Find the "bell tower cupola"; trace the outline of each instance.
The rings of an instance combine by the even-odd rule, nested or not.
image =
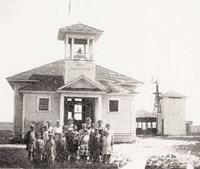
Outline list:
[[[65,67],[64,78],[65,84],[77,78],[82,75],[86,76],[88,78],[93,81],[95,80],[95,67],[94,60],[95,44],[103,32],[103,31],[97,29],[83,24],[82,23],[78,23],[73,25],[62,28],[59,29],[58,36],[58,40],[60,40],[64,41],[65,49],[64,59],[65,61]]]

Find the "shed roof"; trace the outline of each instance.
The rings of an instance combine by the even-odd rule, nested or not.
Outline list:
[[[161,98],[166,97],[174,97],[180,98],[184,98],[188,97],[174,91],[170,91],[168,92],[167,92],[163,94],[160,96]]]
[[[144,110],[141,110],[136,112],[136,117],[141,117],[145,118],[152,117],[156,117],[156,115],[154,115],[154,114]]]

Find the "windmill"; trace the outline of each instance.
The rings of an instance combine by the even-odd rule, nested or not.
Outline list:
[[[155,95],[154,104],[153,110],[153,114],[156,115],[159,113],[161,113],[160,97],[160,94],[163,94],[159,92],[159,81],[157,80],[152,79],[152,83],[155,84],[156,88],[156,90],[153,94]]]
[[[154,93],[153,94],[155,95],[154,104],[153,110],[153,114],[156,115],[157,119],[156,117],[156,127],[158,133],[158,117],[160,113],[161,115],[161,110],[160,99],[160,95],[161,93],[159,91],[159,83],[158,79],[156,80],[155,81],[152,77],[152,84],[155,84],[155,89],[156,89]]]

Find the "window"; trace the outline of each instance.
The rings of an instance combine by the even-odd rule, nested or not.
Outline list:
[[[72,101],[72,98],[67,98],[67,101],[70,102]]]
[[[39,98],[38,101],[38,111],[49,111],[50,109],[50,98]]]
[[[151,122],[148,122],[148,128],[151,128]]]
[[[142,126],[141,122],[138,122],[137,127],[138,128],[142,128]]]
[[[109,112],[119,112],[119,100],[109,100]]]
[[[74,109],[74,118],[77,120],[82,120],[82,105],[75,104]]]
[[[156,122],[153,122],[152,124],[152,128],[156,128],[157,126],[156,127]]]
[[[142,124],[142,129],[145,130],[147,129],[147,124],[148,123],[144,122]]]
[[[82,99],[83,98],[75,98],[75,101],[80,101],[81,103]]]

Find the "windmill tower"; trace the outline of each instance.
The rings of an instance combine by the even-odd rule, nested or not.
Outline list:
[[[153,110],[153,114],[156,115],[157,119],[156,117],[156,128],[158,132],[158,134],[162,134],[162,131],[161,133],[159,132],[160,130],[158,129],[162,128],[162,120],[160,123],[161,117],[161,110],[160,97],[161,93],[159,91],[159,87],[158,80],[154,81],[152,79],[152,83],[155,84],[156,89],[154,93],[153,94],[155,95],[154,104]]]
[[[153,110],[153,114],[156,115],[160,113],[161,113],[160,99],[160,95],[163,94],[159,92],[159,89],[158,80],[154,81],[156,82],[152,82],[156,85],[156,90],[153,94],[155,95],[154,106]]]

